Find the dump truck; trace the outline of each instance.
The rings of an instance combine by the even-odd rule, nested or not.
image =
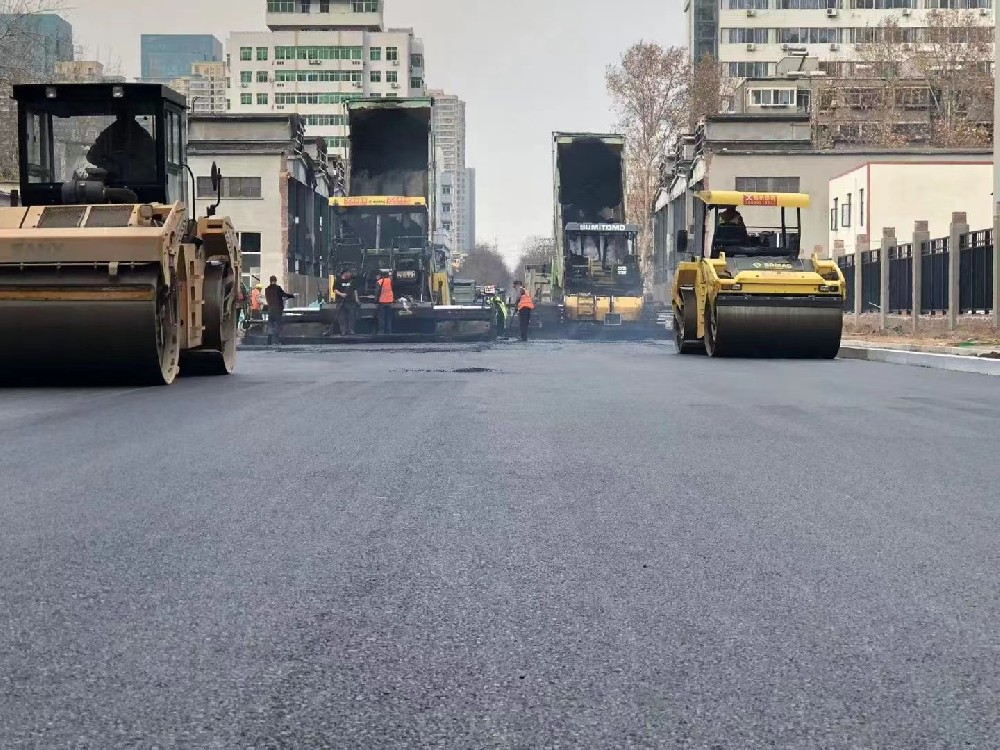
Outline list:
[[[810,196],[799,193],[746,193],[731,191],[702,191],[695,193],[701,208],[700,245],[690,259],[678,264],[673,284],[674,345],[680,354],[707,352],[711,357],[744,356],[833,359],[838,355],[842,335],[846,288],[844,277],[835,262],[817,257],[801,258],[801,211],[810,205]],[[690,240],[685,230],[677,232],[677,249],[680,256],[687,253]],[[749,210],[768,223],[746,223],[739,209]]]
[[[655,305],[644,295],[644,284],[637,249],[639,226],[627,223],[625,150],[626,142],[623,135],[555,132],[553,136],[555,232],[556,251],[551,270],[554,303],[565,331],[569,336],[608,335],[612,333],[639,337],[665,335],[665,327],[657,325]]]
[[[35,84],[14,86],[13,97],[17,105],[20,188],[12,206],[0,209],[0,377],[4,380],[48,380],[169,385],[181,371],[203,374],[231,374],[236,360],[240,266],[235,230],[228,218],[214,216],[219,200],[199,219],[186,163],[186,101],[168,87],[148,84],[96,84]],[[212,181],[218,195],[222,175],[213,164]]]

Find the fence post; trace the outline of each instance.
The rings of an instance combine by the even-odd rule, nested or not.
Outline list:
[[[995,210],[994,223],[992,235],[992,256],[993,262],[992,287],[992,324],[994,328],[1000,328],[1000,202],[997,202]]]
[[[912,325],[914,333],[918,331],[922,307],[922,251],[924,243],[930,241],[929,226],[928,221],[915,221],[911,247],[912,247]]]
[[[894,227],[887,227],[883,229],[880,253],[880,293],[879,330],[885,331],[887,327],[888,308],[890,303],[889,264],[889,254],[898,246]]]
[[[855,289],[854,310],[856,324],[860,324],[860,317],[864,310],[863,277],[862,269],[863,261],[863,253],[868,251],[869,245],[867,235],[857,235],[855,244],[854,257],[854,291]]]
[[[960,247],[960,238],[969,231],[965,212],[953,212],[951,221],[949,239],[949,274],[948,323],[949,330],[953,331],[957,329],[960,307],[960,262],[961,258]]]

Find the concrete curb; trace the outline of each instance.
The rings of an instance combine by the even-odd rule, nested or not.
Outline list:
[[[843,346],[862,348],[876,348],[900,351],[930,353],[972,357],[977,357],[987,355],[1000,355],[996,346],[984,345],[962,346],[952,346],[933,344],[908,344],[895,342],[884,344],[880,344],[875,341],[858,340],[845,338],[842,342]]]
[[[840,349],[839,358],[844,359],[905,365],[960,372],[1000,376],[1000,360],[967,355],[959,355],[845,345]]]

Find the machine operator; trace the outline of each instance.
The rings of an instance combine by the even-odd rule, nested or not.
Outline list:
[[[142,184],[155,183],[157,179],[156,146],[153,136],[133,117],[120,111],[115,121],[101,132],[88,152],[87,158],[90,163],[106,171],[110,181]]]

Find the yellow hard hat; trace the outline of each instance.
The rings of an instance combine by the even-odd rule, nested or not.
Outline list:
[[[263,285],[261,284],[257,284],[256,287],[256,289],[261,290],[263,289]]]

